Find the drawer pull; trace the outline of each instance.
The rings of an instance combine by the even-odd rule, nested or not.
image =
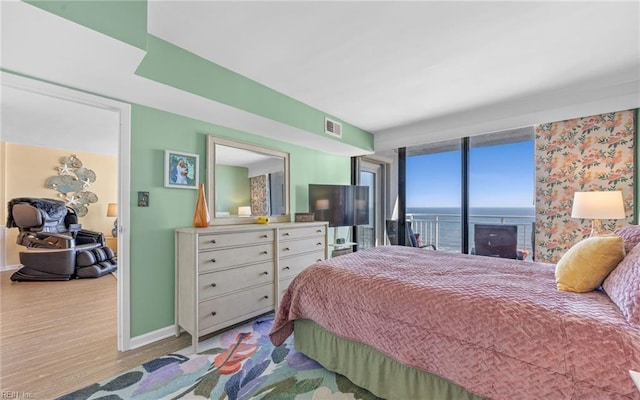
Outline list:
[[[321,259],[317,259],[316,263],[317,262],[324,261]]]
[[[264,275],[268,275],[268,273],[269,272],[265,271],[261,274]]]
[[[317,245],[320,246],[322,245],[322,242],[318,242]]]
[[[284,248],[283,251],[290,251],[290,248],[286,247],[288,248]]]
[[[284,233],[284,236],[290,236],[290,234],[291,233],[288,232]]]
[[[290,270],[290,267],[288,266],[283,269],[285,270]]]
[[[263,299],[268,299],[269,297],[270,296],[267,295],[263,296]]]
[[[209,260],[213,263],[217,262],[216,261],[215,257],[214,259]]]
[[[260,237],[262,238],[268,238],[268,236],[269,235],[265,234]]]
[[[266,254],[264,255],[268,254],[268,251],[264,250],[266,251],[263,251],[259,254]]]
[[[216,283],[211,283],[211,285],[210,286],[215,288],[217,285]]]
[[[212,244],[216,244],[216,240],[214,239],[212,240],[211,241]]]
[[[212,316],[216,316],[217,314],[218,313],[214,311],[212,312],[211,313]]]
[[[322,231],[323,230],[319,229],[315,232],[318,233],[322,233]]]

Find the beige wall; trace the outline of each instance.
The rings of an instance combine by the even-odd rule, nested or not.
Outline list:
[[[0,179],[2,200],[3,204],[0,215],[3,226],[6,221],[6,203],[14,197],[35,197],[58,198],[59,192],[45,187],[45,182],[48,178],[57,174],[57,167],[61,166],[59,162],[59,158],[75,154],[82,161],[83,166],[94,171],[97,177],[95,182],[91,184],[90,190],[98,196],[98,202],[89,205],[89,211],[86,216],[78,218],[83,228],[105,233],[105,236],[111,236],[114,218],[106,217],[107,203],[117,202],[117,157],[105,155],[79,152],[71,150],[55,149],[10,143],[0,143],[0,160],[4,157],[4,163]],[[19,264],[18,253],[20,247],[15,244],[18,230],[14,228],[6,230],[6,261],[7,265]]]

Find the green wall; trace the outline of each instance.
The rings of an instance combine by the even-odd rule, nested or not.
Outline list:
[[[131,181],[130,252],[131,336],[135,337],[174,324],[174,230],[178,227],[191,226],[197,191],[193,190],[165,188],[162,174],[165,149],[200,154],[200,181],[205,183],[206,134],[214,134],[290,152],[291,213],[308,210],[307,187],[308,183],[350,183],[350,161],[348,157],[338,157],[228,128],[134,104],[131,113]],[[306,131],[326,137],[323,130],[325,113],[150,35],[147,31],[147,1],[105,1],[101,0],[81,1],[48,1],[28,0],[30,4],[136,47],[146,50],[147,54],[138,68],[136,74]],[[373,135],[343,121],[343,139],[331,138],[363,149],[363,153],[373,150]],[[149,207],[137,207],[137,191],[146,191],[150,193]]]
[[[120,1],[74,0],[69,1],[35,0],[26,0],[25,2],[62,17],[142,49],[147,49],[147,1],[132,0]]]
[[[309,183],[350,183],[350,158],[340,157],[250,134],[139,105],[132,105],[131,159],[131,193],[130,250],[131,336],[133,337],[172,325],[174,321],[174,230],[179,227],[192,226],[193,214],[197,196],[197,190],[165,188],[162,174],[165,149],[200,154],[200,180],[205,183],[206,137],[210,134],[270,147],[290,153],[291,213],[308,211],[307,187]],[[148,191],[150,195],[149,207],[138,207],[136,197],[137,191]]]
[[[46,0],[29,0],[28,3],[102,33],[148,51],[136,71],[137,75],[159,82],[280,122],[329,139],[349,144],[361,148],[366,152],[373,152],[373,135],[338,118],[301,102],[198,56],[188,51],[147,33],[147,1],[141,0],[118,1],[106,0],[62,1]],[[324,134],[324,116],[328,116],[343,123],[343,134],[341,139]]]
[[[218,194],[216,198],[216,211],[228,212],[232,215],[237,215],[238,206],[251,206],[250,184],[248,168],[244,167],[237,167],[217,164],[215,170],[216,193]]]
[[[138,75],[247,111],[334,140],[346,143],[368,150],[373,150],[373,136],[369,133],[323,112],[227,69],[156,37],[149,35],[147,53],[136,71]],[[329,116],[343,123],[343,135],[341,139],[326,135],[324,131],[324,116]]]

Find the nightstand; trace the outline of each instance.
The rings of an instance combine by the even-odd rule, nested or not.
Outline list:
[[[107,247],[111,248],[113,251],[113,252],[117,254],[118,246],[117,237],[107,237],[105,238]]]
[[[332,252],[331,253],[331,257],[336,257],[341,255],[348,254],[353,252],[353,247],[358,243],[352,242],[347,242],[343,243],[333,243],[328,245],[333,248]]]

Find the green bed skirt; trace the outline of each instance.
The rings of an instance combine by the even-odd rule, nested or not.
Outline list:
[[[379,397],[386,399],[407,400],[411,399],[448,400],[482,400],[483,398],[470,393],[461,387],[437,376],[415,368],[408,367],[381,353],[368,345],[341,338],[327,331],[311,320],[295,320],[294,345],[297,350],[315,360],[328,369],[345,376],[355,384],[364,388]]]

